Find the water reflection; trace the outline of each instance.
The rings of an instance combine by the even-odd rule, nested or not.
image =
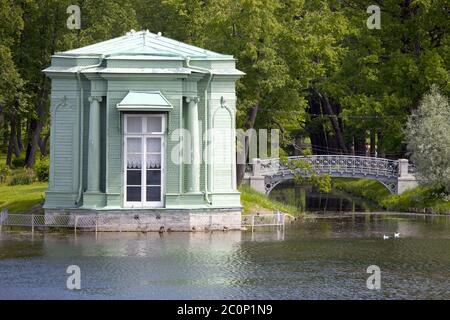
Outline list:
[[[330,193],[322,193],[316,190],[316,188],[309,186],[301,186],[295,185],[290,182],[286,182],[279,185],[270,193],[270,197],[281,202],[293,205],[299,208],[301,212],[309,211],[316,212],[361,212],[378,211],[382,209],[378,207],[373,203],[336,190],[334,190]]]

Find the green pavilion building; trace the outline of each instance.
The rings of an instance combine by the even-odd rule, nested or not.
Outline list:
[[[166,230],[239,229],[241,224],[240,196],[236,186],[235,127],[236,105],[235,82],[244,74],[235,68],[235,60],[232,56],[221,54],[176,41],[148,31],[132,31],[121,37],[53,55],[51,66],[43,71],[52,81],[51,102],[51,156],[49,185],[44,206],[46,216],[60,215],[79,216],[87,215],[108,216],[113,221],[120,216],[120,230],[160,230],[163,226]],[[113,231],[119,227],[112,221],[105,229]]]

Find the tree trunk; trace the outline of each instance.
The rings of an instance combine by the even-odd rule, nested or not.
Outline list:
[[[16,137],[15,126],[14,120],[11,120],[10,123],[10,129],[8,147],[7,151],[6,164],[7,166],[11,166],[12,162],[12,157],[15,146],[15,141]]]
[[[378,131],[377,135],[378,141],[377,151],[378,153],[378,157],[385,158],[385,153],[384,149],[382,145],[383,141],[383,135],[382,131]]]
[[[27,130],[27,144],[25,156],[25,162],[28,163],[30,156],[31,153],[33,136],[35,131],[36,126],[36,122],[35,119],[30,119],[29,124]]]
[[[365,140],[365,136],[363,135],[358,135],[354,136],[354,147],[355,151],[354,151],[356,156],[366,156]]]
[[[254,128],[255,123],[259,106],[257,102],[253,107],[249,109],[247,119],[244,127],[245,132],[246,130]],[[245,174],[246,164],[246,163],[237,163],[236,165],[237,179],[237,183],[238,187],[241,184]],[[243,149],[245,162],[247,161],[247,159],[249,148],[250,143],[249,142],[249,137],[246,135],[244,139],[244,144]]]
[[[3,147],[7,148],[9,144],[9,132],[7,128],[7,124],[8,123],[4,122],[3,134],[2,139],[3,140],[2,143],[2,147]]]
[[[310,138],[312,150],[313,154],[317,155],[326,154],[328,149],[328,145],[327,140],[325,129],[323,125],[323,117],[320,116],[322,113],[321,107],[316,92],[310,89],[310,93],[308,99],[309,108],[308,112],[311,120],[306,124],[305,129],[307,131]]]
[[[21,152],[18,142],[16,132],[13,138],[14,149],[14,153],[16,158],[20,158]]]
[[[48,131],[44,137],[44,139],[40,139],[39,144],[39,146],[42,156],[46,156],[48,155],[47,148],[48,140],[50,136],[50,131]]]
[[[370,132],[370,155],[371,157],[375,157],[376,141],[376,137],[375,132],[376,131],[372,130]]]
[[[10,124],[11,128],[10,139],[10,143],[12,143],[14,153],[16,158],[19,158],[20,156],[21,151],[18,143],[17,136],[17,121],[13,119]]]
[[[39,147],[40,137],[43,128],[43,124],[45,111],[45,104],[44,99],[45,101],[46,90],[42,89],[41,95],[39,100],[36,106],[37,119],[32,119],[30,127],[32,129],[31,140],[27,149],[26,166],[30,168],[34,166],[36,158],[36,153]]]
[[[25,160],[26,162],[29,157],[31,146],[32,135],[33,135],[35,123],[32,118],[28,118],[26,124],[26,145],[25,156]]]
[[[295,136],[295,142],[294,155],[296,156],[300,156],[304,154],[303,139],[303,137],[301,136]]]
[[[326,94],[323,94],[322,97],[323,102],[322,107],[324,108],[325,112],[329,116],[339,147],[343,152],[345,155],[347,152],[347,150],[341,129],[337,118],[333,111],[330,103],[328,98]]]
[[[29,146],[28,158],[26,160],[26,166],[32,168],[30,167],[34,167],[35,162],[36,158],[36,153],[39,147],[40,134],[42,129],[42,122],[37,120],[32,120],[36,123],[35,124],[33,132]]]
[[[1,104],[0,106],[0,128],[3,126],[4,122],[3,106]]]
[[[22,123],[20,118],[18,118],[17,121],[17,141],[20,152],[24,151],[23,150],[22,133]]]

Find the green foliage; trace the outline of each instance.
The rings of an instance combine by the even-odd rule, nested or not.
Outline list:
[[[434,184],[438,188],[444,186],[449,193],[450,191],[450,106],[447,97],[441,94],[437,86],[433,86],[430,92],[424,96],[420,103],[417,111],[408,120],[406,132],[406,140],[408,144],[408,148],[412,154],[411,158],[416,165],[419,178],[423,181]]]
[[[374,180],[362,179],[335,178],[334,178],[332,182],[334,188],[368,199],[378,204],[384,199],[390,195],[389,191],[380,183]]]
[[[36,181],[36,176],[33,170],[28,168],[26,169],[15,172],[14,173],[10,178],[8,182],[9,187],[10,186],[21,185],[26,185],[31,184]]]
[[[11,169],[7,166],[5,164],[1,163],[0,166],[0,183],[5,183],[11,174]]]
[[[312,185],[318,188],[319,191],[327,193],[331,191],[331,179],[330,175],[326,174],[317,174],[314,170],[313,165],[305,160],[299,159],[288,161],[288,158],[285,156],[280,157],[280,162],[286,166],[290,171],[294,173],[294,177],[293,179],[296,184],[305,184]]]
[[[100,41],[107,40],[111,38],[122,36],[128,31],[132,29],[139,30],[139,26],[136,19],[136,13],[133,6],[135,1],[125,0],[86,0],[79,4],[82,15],[81,22],[82,26],[81,30],[62,30],[62,36],[59,43],[65,49],[81,47]]]
[[[426,212],[441,214],[446,213],[446,214],[450,213],[450,202],[442,191],[430,185],[424,185],[416,188],[407,190],[403,193],[399,195],[392,195],[381,201],[381,205],[390,210],[403,211],[408,211],[422,209]]]
[[[45,128],[48,123],[50,82],[40,71],[49,65],[53,53],[82,46],[122,35],[131,29],[147,28],[178,40],[236,56],[237,67],[248,74],[237,83],[237,125],[242,128],[247,122],[248,110],[257,107],[258,112],[254,128],[281,129],[281,146],[289,145],[297,132],[309,137],[317,131],[329,137],[336,135],[327,115],[310,119],[309,112],[311,91],[328,96],[338,116],[346,144],[351,144],[358,136],[364,142],[367,132],[376,132],[379,155],[388,154],[401,157],[405,152],[403,127],[410,112],[417,108],[421,97],[435,82],[445,94],[450,90],[448,66],[449,54],[448,9],[446,0],[400,1],[394,0],[378,1],[382,12],[381,30],[369,30],[366,26],[367,4],[357,0],[340,1],[332,0],[294,0],[282,1],[260,0],[166,0],[162,1],[134,0],[32,0],[20,1],[0,0],[0,115],[5,121],[0,124],[1,135],[7,136],[11,122],[18,118],[27,122],[40,120]],[[447,153],[436,154],[450,150],[443,146],[448,139],[448,126],[441,126],[440,137],[424,145],[434,149],[430,170],[442,166],[450,157]],[[68,30],[66,26],[66,8],[71,4],[80,4],[82,15],[82,30]],[[309,174],[297,175],[298,182],[312,182],[324,190],[329,190],[329,177],[316,175],[301,162],[298,167]],[[444,170],[430,174],[424,161],[419,170],[435,181],[448,185],[450,174]]]
[[[445,92],[449,90],[448,56],[449,42],[448,23],[445,10],[445,0],[429,1],[406,1],[388,0],[378,4],[381,8],[381,30],[369,30],[365,23],[368,16],[366,12],[367,4],[354,0],[349,0],[334,7],[342,14],[347,24],[348,33],[341,38],[340,47],[344,48],[334,66],[330,64],[323,67],[328,71],[328,76],[322,77],[318,87],[336,101],[342,111],[341,114],[347,142],[355,136],[363,136],[368,129],[378,133],[378,152],[399,155],[404,152],[403,131],[407,115],[416,107],[421,96],[436,82]]]
[[[428,185],[420,186],[406,191],[399,195],[393,195],[388,192],[386,188],[376,181],[364,179],[343,179],[333,179],[333,186],[337,189],[342,190],[351,194],[371,200],[385,209],[393,211],[414,212],[450,213],[450,200],[448,196],[442,188],[438,188]]]
[[[25,159],[23,158],[14,158],[11,163],[12,167],[16,169],[19,168],[23,168],[25,165]]]
[[[319,175],[315,173],[311,175],[311,184],[317,187],[320,192],[328,193],[331,192],[331,176],[328,174],[323,174]]]
[[[34,0],[18,1],[0,0],[0,58],[0,114],[4,114],[5,124],[0,123],[0,127],[7,133],[16,121],[26,121],[31,124],[27,129],[29,134],[45,135],[44,131],[48,130],[50,81],[41,71],[50,65],[52,55],[56,52],[63,51],[120,36],[131,29],[139,29],[134,8],[135,0],[85,0],[81,1],[61,0]],[[81,10],[81,30],[69,30],[65,22],[69,16],[66,12],[68,6],[73,4],[79,5]],[[35,153],[27,155],[27,166],[34,166]],[[38,139],[32,139],[33,146],[32,150],[37,150]]]
[[[25,96],[21,93],[24,83],[16,67],[13,60],[11,49],[3,45],[0,40],[0,111],[4,116],[5,120],[10,121],[23,112],[23,103],[24,105],[23,96]],[[7,106],[6,108],[1,106]]]
[[[241,193],[241,202],[243,206],[243,214],[250,214],[263,213],[264,211],[268,211],[272,212],[278,210],[281,212],[290,214],[296,216],[300,214],[300,209],[294,206],[279,202],[271,199],[266,195],[258,192],[252,189],[246,185],[241,185],[239,189]]]
[[[49,177],[49,158],[47,157],[38,160],[35,165],[34,170],[36,174],[37,180],[43,182],[48,181]]]

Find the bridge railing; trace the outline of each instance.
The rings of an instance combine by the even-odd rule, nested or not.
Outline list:
[[[312,165],[312,169],[318,173],[325,173],[341,175],[344,174],[377,176],[391,178],[399,177],[399,165],[398,161],[389,159],[357,156],[337,155],[313,155],[311,156],[298,156],[288,157],[286,161],[302,160]],[[260,159],[260,166],[259,171],[263,176],[292,174],[292,170],[288,168],[284,162],[279,158],[274,158],[272,159]]]

